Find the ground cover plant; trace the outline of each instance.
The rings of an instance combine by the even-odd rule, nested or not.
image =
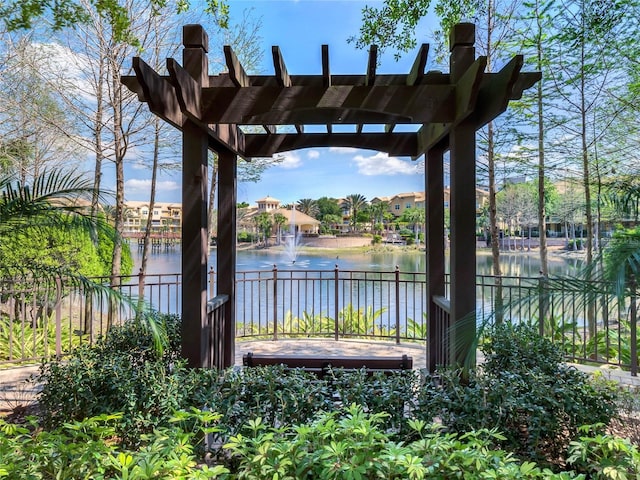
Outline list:
[[[525,327],[500,327],[483,347],[487,362],[466,380],[446,370],[437,378],[411,371],[392,375],[367,375],[361,371],[334,370],[321,379],[301,371],[286,371],[282,366],[220,371],[188,370],[179,357],[179,318],[158,316],[157,322],[165,333],[163,350],[158,348],[147,322],[133,322],[119,327],[93,347],[84,348],[66,362],[44,363],[39,379],[45,384],[39,402],[39,416],[20,425],[0,421],[0,478],[310,478],[634,478],[640,474],[640,455],[633,444],[605,433],[605,427],[616,412],[616,394],[611,384],[596,382],[563,364],[560,351]]]

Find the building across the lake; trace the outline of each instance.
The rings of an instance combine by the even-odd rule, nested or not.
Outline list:
[[[152,224],[151,228],[153,233],[180,233],[182,224],[182,207],[181,203],[155,202],[152,213]],[[149,202],[139,201],[125,201],[124,223],[125,233],[131,233],[142,232],[146,229],[147,219],[150,211]]]
[[[256,227],[255,222],[256,216],[264,212],[271,214],[282,214],[286,219],[286,224],[280,228],[289,232],[293,224],[297,233],[312,235],[318,235],[320,227],[320,221],[296,209],[292,206],[283,206],[278,199],[268,196],[256,201],[256,205],[242,210],[238,217],[238,231],[254,231]],[[182,204],[175,202],[155,202],[152,213],[152,232],[177,234],[181,233],[182,219]],[[369,203],[388,202],[388,210],[396,217],[400,217],[407,209],[416,208],[425,208],[425,192],[404,192],[388,197],[374,197]],[[149,202],[139,201],[126,201],[125,206],[125,218],[124,223],[125,233],[139,233],[145,230],[150,209]],[[476,187],[476,203],[478,211],[488,203],[488,192]],[[450,192],[449,188],[445,188],[444,197],[444,206],[448,209]],[[348,211],[345,220],[348,225]]]
[[[388,211],[396,217],[400,217],[407,210],[414,208],[425,208],[426,197],[424,192],[409,192],[399,193],[395,195],[386,197],[375,197],[371,199],[371,203],[388,202]],[[489,192],[480,188],[476,188],[476,211],[480,212],[484,206],[488,204],[489,200]],[[449,209],[450,195],[450,188],[445,186],[444,193],[444,205],[445,209]]]
[[[281,225],[281,229],[286,232],[294,230],[296,234],[301,234],[316,235],[319,233],[320,221],[298,210],[293,206],[286,208],[282,206],[280,201],[272,197],[268,196],[257,201],[257,206],[245,208],[240,216],[238,214],[238,230],[251,231],[256,231],[256,217],[265,212],[273,216],[280,214],[286,219],[285,223]]]

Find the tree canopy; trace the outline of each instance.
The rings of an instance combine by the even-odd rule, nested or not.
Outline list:
[[[73,0],[57,0],[53,2],[46,0],[14,0],[3,3],[0,9],[0,15],[9,31],[24,30],[33,28],[36,21],[43,19],[47,21],[51,28],[55,31],[87,22],[90,18],[86,7],[83,3]],[[116,40],[138,45],[138,40],[130,29],[132,21],[129,15],[127,8],[116,1],[90,0],[90,4],[100,17],[107,20],[112,30]],[[228,3],[224,0],[206,0],[205,12],[210,13],[221,27],[226,28],[228,23],[229,11]],[[149,0],[152,8],[156,14],[167,5],[167,0]],[[190,7],[190,0],[177,0],[176,9],[178,13],[186,12]]]

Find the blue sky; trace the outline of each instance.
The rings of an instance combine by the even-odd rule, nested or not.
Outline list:
[[[361,21],[361,10],[365,4],[381,5],[381,1],[339,0],[231,0],[231,18],[241,18],[244,9],[252,9],[253,15],[262,18],[261,43],[265,53],[261,74],[272,74],[271,45],[279,45],[289,74],[321,74],[321,44],[329,44],[330,69],[332,74],[365,74],[368,51],[357,49],[346,41],[348,37],[358,33]],[[267,170],[258,183],[238,182],[238,200],[254,204],[257,199],[269,195],[287,203],[294,202],[302,198],[343,197],[357,192],[370,199],[376,196],[386,196],[401,192],[424,190],[424,174],[418,163],[408,158],[390,158],[380,152],[351,149],[306,149],[287,153],[282,163]],[[127,175],[126,194],[127,200],[144,200],[148,198],[146,186],[150,175],[148,171],[131,169]],[[180,202],[180,174],[162,175],[157,201]],[[412,52],[398,61],[394,60],[390,52],[381,58],[378,73],[408,73],[416,54]],[[418,43],[429,43],[431,30],[426,21],[418,36]]]

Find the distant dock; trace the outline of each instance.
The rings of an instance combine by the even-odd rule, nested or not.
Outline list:
[[[175,233],[163,232],[161,233],[151,233],[150,238],[151,252],[169,251],[175,249],[180,243],[181,238],[180,233]],[[128,243],[131,244],[137,243],[139,252],[143,249],[144,243],[144,232],[126,232],[122,235]]]

